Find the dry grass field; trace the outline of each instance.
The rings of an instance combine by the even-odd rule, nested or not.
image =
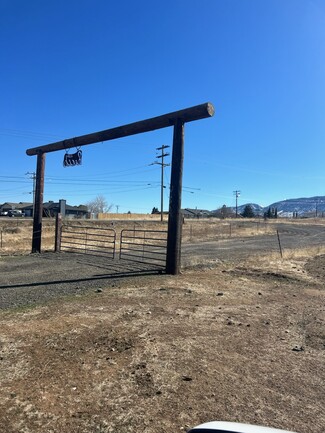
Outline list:
[[[189,243],[238,237],[250,237],[259,236],[264,234],[275,235],[278,224],[297,225],[308,225],[312,224],[325,225],[325,219],[280,220],[264,221],[263,219],[241,220],[227,219],[223,220],[211,218],[203,220],[189,219],[184,220],[183,229],[183,242]],[[24,254],[29,253],[31,249],[32,229],[32,220],[25,218],[0,218],[0,255],[11,254]],[[131,220],[128,218],[117,219],[118,214],[113,214],[112,219],[94,220],[68,220],[64,223],[82,226],[89,225],[95,227],[106,227],[115,229],[118,235],[122,229],[136,229],[167,230],[167,221],[160,222],[154,214],[154,219],[147,215],[143,220],[139,219]],[[55,219],[43,218],[42,249],[53,252],[54,248]]]
[[[292,251],[282,259],[275,253],[251,255],[245,259],[208,260],[188,267],[178,276],[142,276],[101,281],[84,291],[77,287],[67,296],[60,296],[42,305],[37,303],[37,287],[28,293],[35,298],[34,306],[3,309],[0,313],[0,433],[118,433],[134,432],[157,433],[182,432],[199,423],[214,420],[226,420],[278,427],[302,433],[323,433],[325,424],[324,402],[325,358],[325,259],[319,246]],[[253,221],[236,226],[234,221],[186,221],[184,227],[185,242],[196,242],[238,236],[249,239],[264,234],[274,235],[274,226]],[[15,252],[28,252],[30,231],[27,221],[14,222],[11,230],[1,221],[5,236],[0,258],[0,264],[11,264],[19,270],[19,257],[10,257],[9,238]],[[46,222],[44,246],[53,249],[54,227]]]
[[[0,255],[17,254],[23,254],[30,253],[31,249],[32,235],[32,226],[33,224],[31,219],[23,218],[0,218]],[[54,249],[54,241],[55,223],[53,219],[44,219],[43,224],[43,234],[42,239],[44,248],[52,250]]]
[[[263,220],[248,220],[242,221],[213,219],[203,220],[193,220],[184,220],[183,231],[183,242],[194,242],[228,238],[242,236],[254,236],[262,234],[274,234],[276,230],[273,225]],[[32,233],[32,219],[14,218],[2,218],[0,221],[0,255],[13,254],[24,254],[29,253],[31,249]],[[110,220],[106,219],[100,220],[68,220],[64,223],[81,226],[106,227],[115,229],[118,235],[124,229],[132,229],[167,230],[167,221],[161,222],[156,219],[130,220],[125,218],[118,220],[116,215]],[[55,219],[43,218],[42,249],[49,251],[54,251]]]

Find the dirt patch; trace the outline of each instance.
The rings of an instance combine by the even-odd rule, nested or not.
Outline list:
[[[312,275],[320,281],[325,281],[325,255],[320,255],[318,256],[313,258],[309,260],[306,264],[305,268],[308,273]]]
[[[325,378],[324,303],[325,294],[322,283],[313,271],[325,263],[324,257],[318,257],[305,265],[305,260],[228,263],[217,262],[213,266],[189,269],[179,276],[145,276],[95,283],[84,292],[74,294],[31,309],[3,310],[0,314],[1,335],[0,340],[0,430],[9,433],[36,433],[40,432],[81,433],[132,432],[165,433],[185,430],[199,423],[212,420],[227,420],[272,426],[304,433],[323,433],[325,424],[323,383]]]

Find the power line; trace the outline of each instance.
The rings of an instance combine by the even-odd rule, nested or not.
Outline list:
[[[109,191],[109,194],[120,194],[132,192],[141,191],[149,189],[150,189],[154,188],[150,186],[151,187],[137,188],[125,190]],[[84,192],[78,192],[80,193],[74,191],[69,193],[70,192],[65,191],[65,195],[68,196],[93,196],[94,194],[93,192],[89,192],[87,193],[83,191]],[[102,192],[102,190],[97,190],[97,193]],[[106,192],[106,190],[103,190],[103,192]]]
[[[55,139],[62,138],[62,136],[54,135],[55,134],[44,133],[32,131],[21,130],[5,128],[0,128],[0,135],[11,136],[21,138],[25,138],[33,140],[42,140],[42,141]]]
[[[146,166],[141,166],[122,170],[106,172],[105,173],[87,174],[87,179],[92,180],[89,178],[93,178],[97,180],[97,178],[106,177],[111,178],[109,177],[131,176],[135,174],[140,174],[146,172],[152,172],[152,169],[148,169],[148,168],[147,164]],[[83,177],[83,176],[64,177],[64,178],[53,175],[48,174],[45,178],[55,178],[67,180],[68,179],[77,180]],[[144,171],[143,168],[147,168]],[[141,170],[139,172],[139,169],[143,169]]]

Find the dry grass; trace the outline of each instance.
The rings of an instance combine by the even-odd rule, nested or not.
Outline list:
[[[161,217],[160,214],[140,214],[132,213],[128,214],[112,213],[99,213],[98,215],[98,219],[101,220],[108,220],[113,221],[111,220],[126,221],[124,220],[131,221],[144,221],[142,220],[151,221],[160,221]],[[164,215],[164,221],[168,220],[168,216]]]
[[[283,220],[283,219],[269,221],[265,221],[261,219],[249,219],[241,220],[227,219],[223,220],[213,218],[200,220],[190,219],[185,219],[182,231],[182,241],[185,243],[193,243],[197,242],[240,237],[250,237],[262,235],[276,235],[277,224],[325,224],[324,219]],[[30,252],[32,239],[32,219],[0,219],[0,255],[13,254],[25,254]],[[77,225],[81,227],[86,226],[106,228],[111,228],[115,230],[117,234],[117,248],[119,245],[119,240],[121,231],[126,229],[131,230],[161,230],[166,231],[168,227],[167,221],[160,222],[152,218],[146,219],[147,215],[143,215],[144,219],[126,220],[118,220],[114,218],[120,214],[116,214],[109,220],[66,220],[65,223],[70,224]],[[48,251],[53,251],[55,239],[55,220],[43,218],[42,249]],[[284,250],[283,257],[288,258],[300,255],[308,255],[308,249],[304,248],[302,243],[301,248],[298,246],[296,250],[292,251]],[[310,252],[313,256],[315,253],[321,254],[324,250],[320,247],[314,247]]]
[[[224,239],[224,238],[239,237],[255,236],[263,234],[273,234],[277,231],[270,222],[259,219],[257,220],[241,220],[227,219],[223,220],[212,218],[211,219],[201,220],[185,220],[182,237],[184,242],[192,242],[205,240]]]
[[[32,235],[32,220],[28,219],[13,219],[7,220],[2,219],[0,222],[0,255],[15,254],[26,254],[31,251]],[[42,247],[46,250],[54,250],[54,240],[55,224],[54,220],[44,220],[43,224]]]
[[[325,247],[312,247],[286,251],[282,260],[276,252],[231,263],[212,262],[196,269],[189,269],[177,277],[167,276],[131,279],[108,282],[99,294],[94,290],[86,295],[79,295],[26,310],[1,312],[0,367],[0,431],[8,433],[127,433],[132,432],[161,433],[180,432],[204,421],[222,419],[285,428],[303,433],[322,433],[325,421],[323,384],[325,379],[324,344],[324,279],[320,280],[318,268],[324,267],[320,261],[309,274],[305,267],[307,259],[325,253]],[[227,237],[227,228],[233,221],[185,221],[184,232],[192,225],[191,241],[209,239],[215,236]],[[31,237],[31,221],[6,222],[2,229],[10,248],[28,248]],[[240,222],[232,236],[249,236],[257,234],[255,228],[263,229],[255,221]],[[53,248],[54,221],[45,221],[43,245]],[[114,229],[148,227],[147,223],[139,222],[126,223],[114,222]],[[274,228],[268,225],[264,228],[274,235]],[[302,352],[292,351],[295,346],[304,347]],[[150,229],[163,226],[150,223]],[[90,222],[75,221],[81,226]],[[91,222],[102,227],[103,223]]]
[[[309,247],[299,248],[292,250],[284,250],[283,252],[283,256],[286,260],[287,259],[307,258],[307,259],[325,254],[325,246],[312,246],[314,247]]]
[[[237,222],[233,220],[205,219],[207,220],[185,220],[183,227],[183,242],[190,242],[219,239],[233,237],[244,236],[254,236],[267,233],[274,234],[274,228],[270,223],[259,220],[257,221],[250,220]],[[0,219],[0,254],[25,254],[30,252],[32,239],[32,219]],[[122,229],[137,230],[167,230],[167,221],[160,222],[157,218],[150,218],[146,219],[144,215],[142,220],[138,219],[132,220],[118,220],[114,218],[107,220],[66,220],[66,224],[78,225],[82,227],[86,225],[92,227],[113,228],[117,233],[118,240]],[[42,249],[49,251],[54,251],[55,219],[43,219]]]
[[[237,266],[220,266],[210,270],[191,270],[177,277],[165,276],[124,281],[104,289],[100,295],[93,293],[26,311],[0,313],[2,335],[0,344],[1,358],[0,382],[1,390],[0,415],[0,430],[9,433],[127,433],[131,432],[166,433],[181,431],[205,421],[221,419],[285,428],[305,433],[322,433],[324,420],[322,382],[325,377],[324,354],[318,337],[323,334],[321,309],[324,299],[324,290],[312,282],[312,278],[303,273],[304,267],[300,261],[269,261],[266,268],[263,260],[251,264],[246,261]],[[304,346],[304,351],[296,353],[291,349],[297,345]]]

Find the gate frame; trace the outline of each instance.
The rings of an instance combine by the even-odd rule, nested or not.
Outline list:
[[[174,126],[172,156],[169,210],[166,267],[166,273],[176,275],[180,273],[181,259],[181,237],[182,221],[181,208],[182,186],[184,151],[184,129],[185,123],[214,116],[214,106],[208,102],[203,104],[159,116],[110,129],[105,130],[33,148],[26,149],[26,154],[30,156],[37,155],[35,202],[33,221],[32,253],[41,253],[42,225],[43,202],[44,188],[45,158],[46,153],[73,148],[124,137],[167,127]]]
[[[84,225],[79,226],[61,222],[60,226],[58,229],[60,238],[59,249],[55,250],[56,252],[60,252],[64,249],[65,252],[69,252],[69,245],[71,250],[78,250],[76,252],[80,251],[80,254],[84,254],[102,256],[107,254],[103,251],[110,251],[109,254],[114,261],[116,253],[116,230],[110,227],[99,227]],[[75,242],[67,240],[72,238],[69,234],[85,235],[84,238],[77,237],[77,241],[85,241],[83,242]],[[109,246],[104,247],[101,243],[105,242],[109,244]],[[77,231],[74,229],[81,230],[86,230],[83,232]],[[100,245],[97,245],[91,242],[95,242]],[[80,244],[84,249],[79,248]],[[93,232],[91,234],[88,230]],[[92,254],[94,253],[101,253],[99,254]],[[65,234],[65,241],[64,238],[64,232]],[[79,246],[72,246],[77,245]]]
[[[167,239],[168,238],[158,238],[154,237],[157,233],[164,234],[168,234],[168,231],[164,230],[156,230],[134,229],[122,229],[120,235],[120,245],[119,260],[126,260],[121,256],[125,255],[133,258],[129,259],[125,259],[132,261],[140,263],[145,263],[153,265],[158,267],[162,267],[163,261],[165,264],[164,268],[166,268]],[[143,247],[142,252],[144,260],[140,260],[138,254],[132,254],[132,252],[139,252],[141,251],[134,248],[126,247],[126,249],[130,252],[128,253],[123,252],[123,244],[132,245],[132,246]],[[144,243],[133,243],[124,239],[131,239],[142,240]],[[164,250],[163,252],[159,251],[150,251],[151,247]],[[144,257],[144,253],[150,253],[154,255],[151,257]],[[143,233],[144,237],[139,237],[134,234]],[[133,236],[129,236],[124,234],[126,232],[133,233]],[[154,245],[151,241],[158,241]],[[161,255],[164,255],[165,259],[160,258]],[[146,237],[147,234],[152,237]],[[165,245],[160,244],[165,242]],[[144,250],[146,246],[148,249]],[[156,258],[153,256],[157,254]],[[134,259],[138,257],[138,260]],[[159,263],[153,263],[155,262],[161,262]]]

